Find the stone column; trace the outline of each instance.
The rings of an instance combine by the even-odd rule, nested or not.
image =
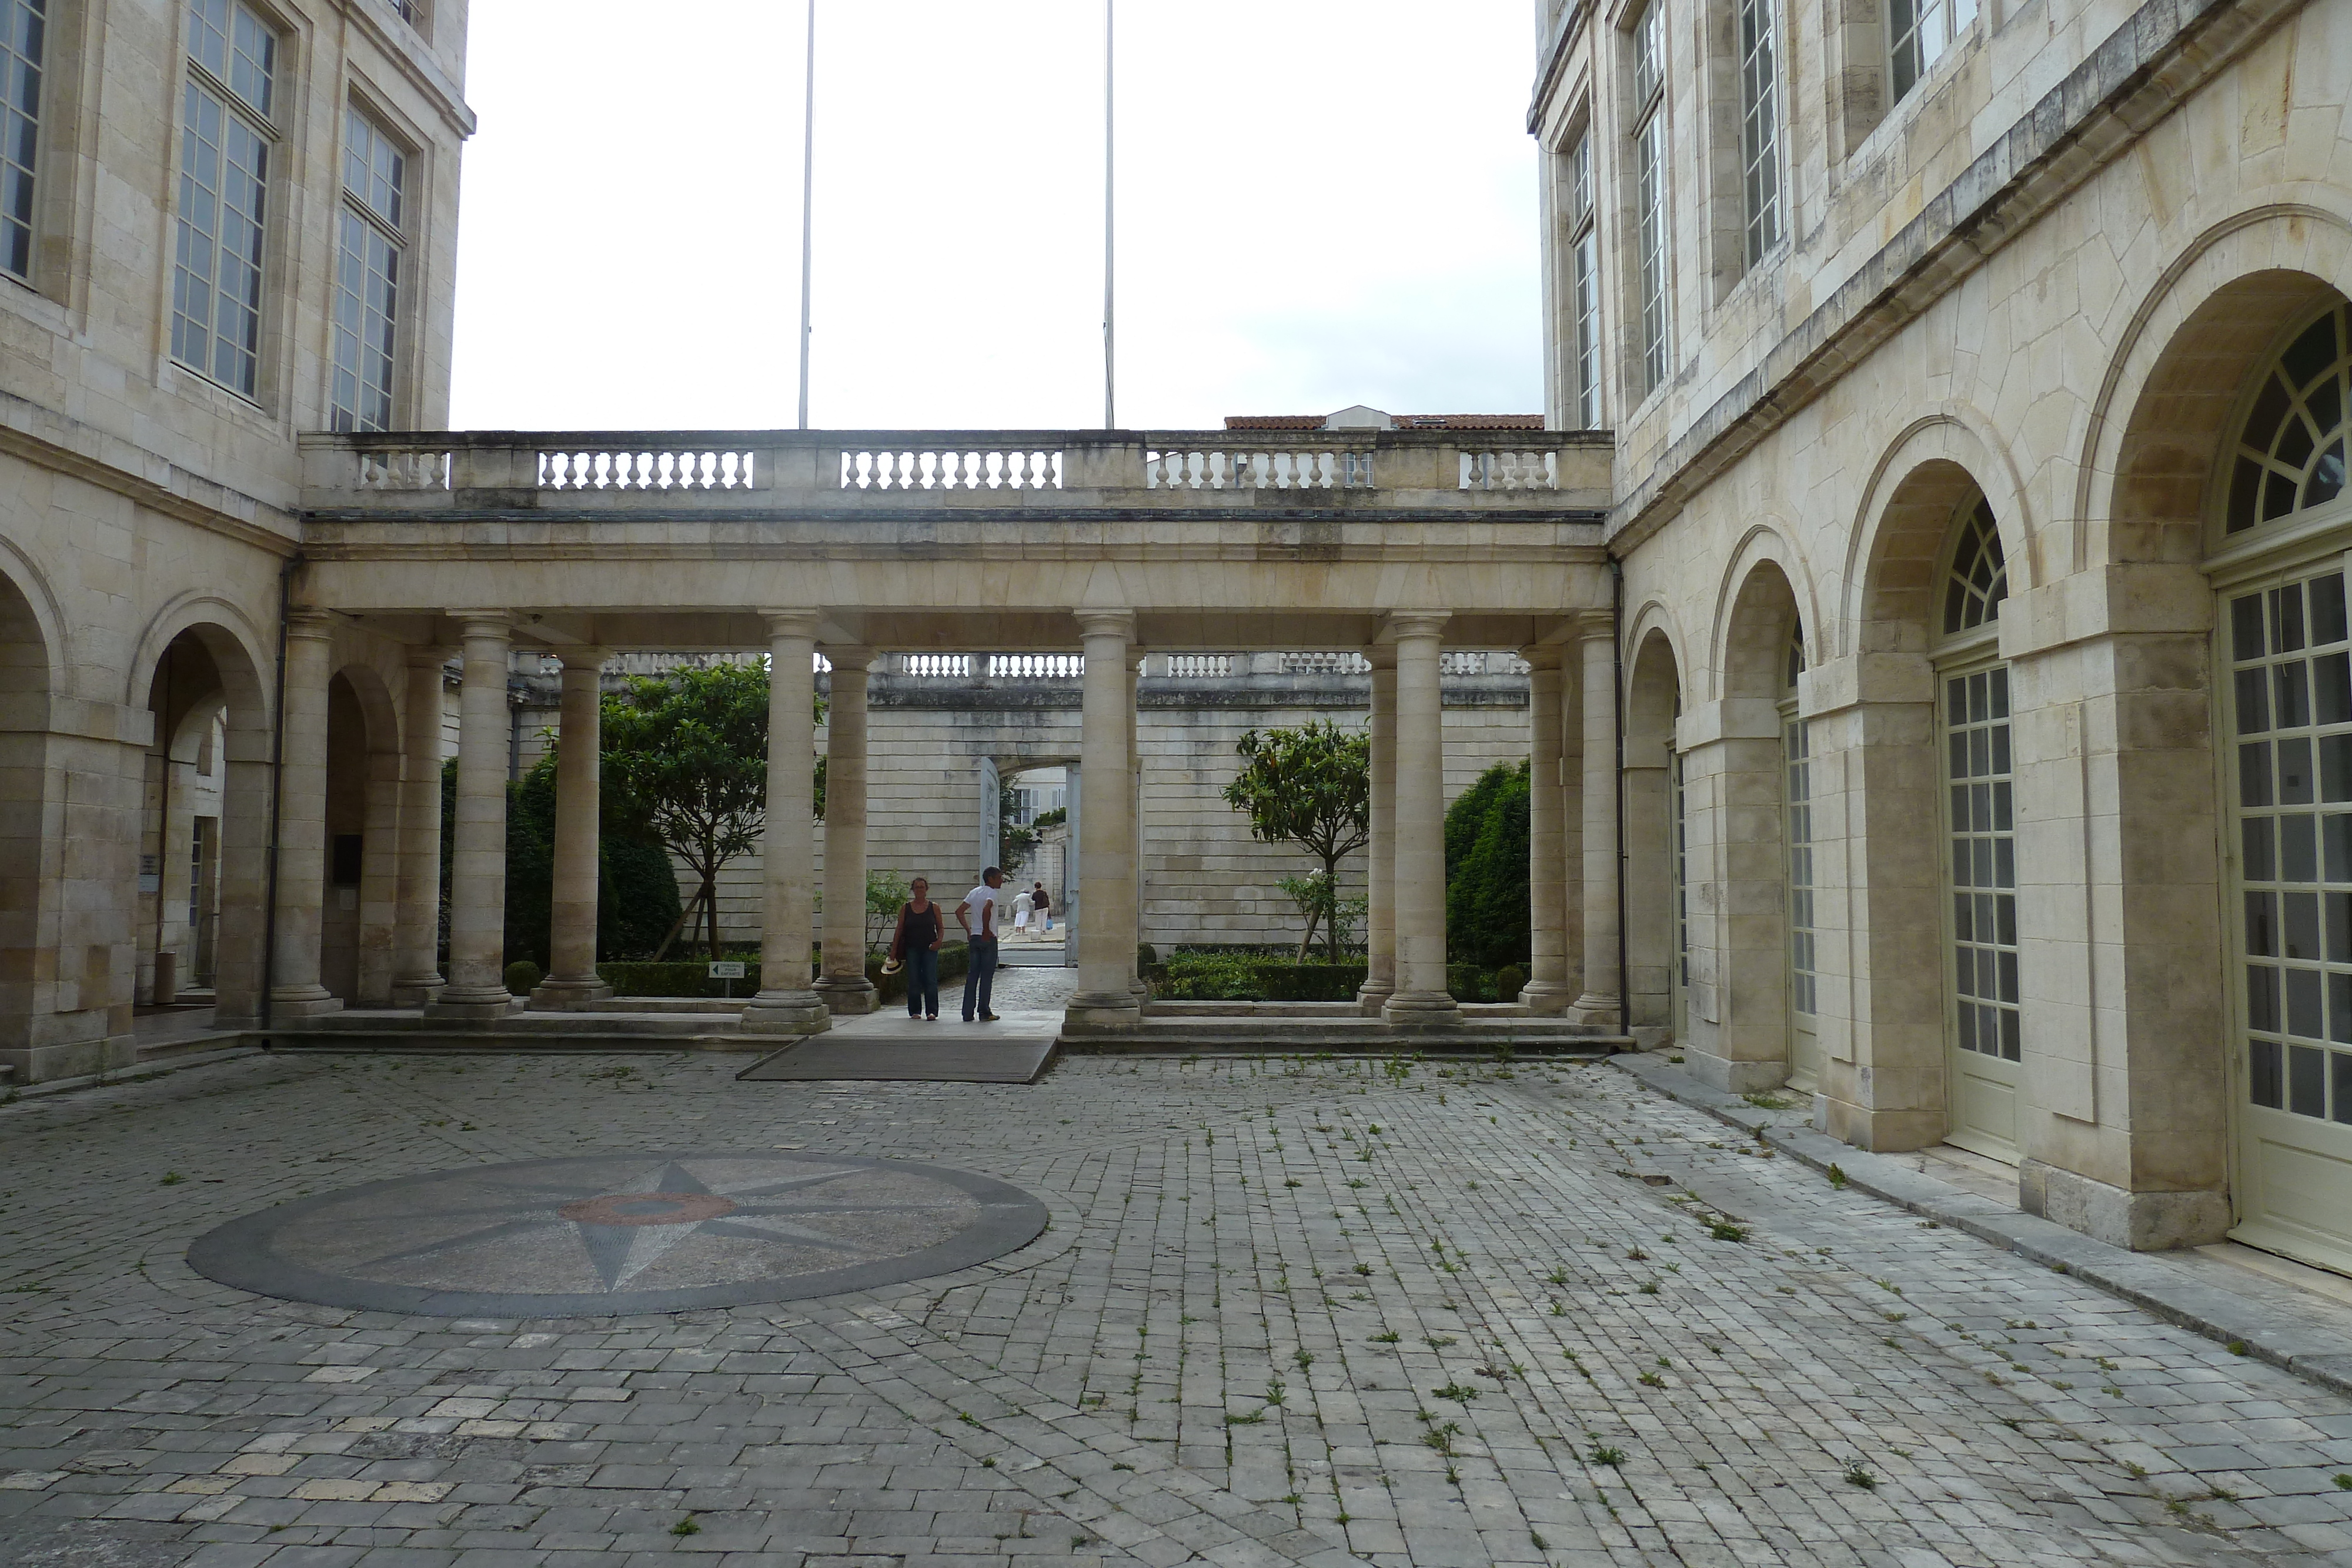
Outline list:
[[[1082,773],[1084,840],[1080,849],[1079,983],[1066,1013],[1069,1027],[1092,1030],[1133,1029],[1141,1018],[1133,989],[1136,927],[1132,778],[1129,762],[1132,686],[1129,668],[1134,627],[1131,612],[1096,612],[1078,615],[1086,658],[1083,695]]]
[[[1138,649],[1130,646],[1124,656],[1128,678],[1128,752],[1132,844],[1134,928],[1130,957],[1130,988],[1139,1007],[1149,1002],[1150,988],[1134,962],[1145,939],[1143,927],[1145,825],[1143,800],[1143,768],[1139,742],[1139,693],[1141,668]]]
[[[438,965],[444,664],[447,650],[436,645],[408,649],[398,855],[393,1006],[416,1008],[432,999],[443,984]]]
[[[866,975],[866,909],[867,780],[868,671],[876,651],[863,646],[835,646],[826,651],[832,664],[830,705],[828,709],[823,973],[815,989],[834,1016],[867,1013],[875,1009],[877,989]]]
[[[814,878],[814,664],[816,616],[808,612],[775,612],[766,617],[771,638],[771,699],[766,816],[762,841],[763,904],[761,990],[747,1007],[740,1028],[747,1033],[808,1036],[829,1028],[830,1014],[810,982]]]
[[[289,612],[278,787],[275,925],[270,1008],[276,1020],[336,1010],[343,1005],[320,984],[320,952],[326,855],[329,683],[332,674],[332,619],[324,611],[299,610]]]
[[[1584,990],[1569,1011],[1571,1021],[1616,1030],[1623,1019],[1619,987],[1618,827],[1614,616],[1604,611],[1585,612],[1579,619],[1584,723],[1582,801],[1584,945]]]
[[[1566,821],[1562,739],[1561,651],[1556,646],[1538,646],[1522,650],[1530,668],[1529,708],[1531,738],[1529,878],[1531,930],[1529,977],[1521,998],[1538,1017],[1562,1014],[1575,996],[1568,979]]]
[[[461,612],[463,670],[450,894],[449,979],[425,1009],[433,1017],[476,1019],[502,1018],[516,1005],[504,982],[507,808],[510,734],[508,686],[512,617],[503,612]]]
[[[1441,632],[1449,616],[1441,612],[1398,612],[1389,616],[1388,633],[1396,652],[1396,704],[1393,878],[1392,897],[1396,960],[1395,988],[1383,1006],[1382,1017],[1391,1027],[1407,1029],[1447,1026],[1458,1020],[1460,1010],[1447,990],[1442,706],[1440,682]]]
[[[1395,988],[1395,919],[1394,896],[1396,669],[1394,648],[1376,645],[1365,651],[1370,664],[1370,840],[1368,847],[1367,977],[1358,994],[1359,1006],[1367,1014],[1377,1015]]]
[[[557,760],[557,795],[552,871],[550,974],[531,993],[531,1006],[560,1010],[612,996],[613,990],[596,973],[600,871],[601,748],[601,670],[609,654],[602,648],[562,649]]]

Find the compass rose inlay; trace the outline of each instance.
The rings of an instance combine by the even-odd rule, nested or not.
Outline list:
[[[264,1294],[334,1305],[447,1315],[602,1315],[747,1304],[835,1293],[944,1273],[1020,1248],[1045,1229],[1045,1209],[1032,1197],[986,1176],[909,1162],[771,1153],[605,1154],[436,1172],[329,1193],[236,1219],[197,1239],[188,1261],[211,1279]]]

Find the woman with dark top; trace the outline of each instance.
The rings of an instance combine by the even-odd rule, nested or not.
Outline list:
[[[943,938],[943,920],[940,909],[928,899],[928,880],[917,877],[910,885],[911,899],[902,905],[889,952],[891,957],[905,965],[908,974],[906,998],[909,1018],[938,1021],[939,951]]]
[[[1051,934],[1051,904],[1044,883],[1040,881],[1034,883],[1030,896],[1032,908],[1034,913],[1039,929],[1042,934]]]

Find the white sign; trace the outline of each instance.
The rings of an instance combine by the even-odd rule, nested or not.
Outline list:
[[[745,978],[745,963],[740,960],[734,961],[713,961],[709,964],[709,977],[726,979]]]

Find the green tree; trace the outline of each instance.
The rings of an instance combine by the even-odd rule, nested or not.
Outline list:
[[[608,829],[646,836],[694,873],[699,883],[687,915],[700,914],[711,956],[720,952],[715,888],[721,867],[753,848],[765,826],[769,692],[769,672],[755,664],[722,664],[678,670],[664,677],[638,677],[603,702],[604,810]],[[811,758],[816,779],[816,816],[823,817],[823,766]]]
[[[1455,962],[1488,967],[1528,964],[1531,948],[1528,870],[1530,776],[1528,762],[1491,767],[1448,810],[1444,826],[1447,869],[1447,926],[1449,956]]]
[[[999,837],[998,865],[1008,878],[1026,862],[1038,840],[1038,833],[1033,826],[1024,826],[1017,822],[1018,800],[1016,791],[1008,784],[1001,784],[999,794]]]
[[[882,949],[892,936],[898,910],[912,896],[909,880],[894,872],[869,869],[866,874],[866,948],[869,953]]]
[[[1364,734],[1346,732],[1328,721],[1316,720],[1297,728],[1247,731],[1236,744],[1243,768],[1223,791],[1227,804],[1249,816],[1253,836],[1264,841],[1297,843],[1318,861],[1322,887],[1307,898],[1293,894],[1307,920],[1298,952],[1302,959],[1319,925],[1326,931],[1328,956],[1336,963],[1341,956],[1339,934],[1331,919],[1340,860],[1367,843],[1370,833],[1370,739]]]
[[[523,778],[509,785],[506,951],[507,961],[528,960],[551,969],[551,901],[556,801],[556,737],[550,732],[541,758]],[[598,958],[636,957],[651,954],[680,921],[682,909],[672,863],[663,847],[630,831],[625,821],[617,828],[607,823],[599,837]]]

